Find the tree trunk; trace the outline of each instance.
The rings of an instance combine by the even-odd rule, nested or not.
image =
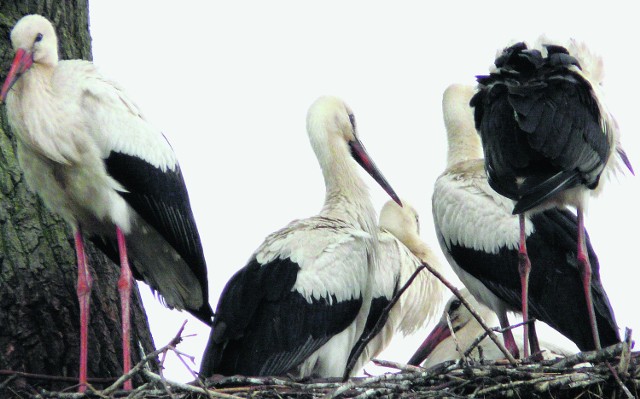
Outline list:
[[[76,292],[77,267],[71,230],[61,219],[48,211],[34,194],[28,191],[18,166],[15,151],[15,139],[9,130],[4,106],[0,106],[0,161],[0,370],[10,370],[37,374],[78,377],[79,367],[79,308]],[[91,298],[88,347],[88,377],[116,377],[122,374],[122,354],[120,308],[117,286],[120,268],[94,248],[89,240],[85,240],[94,283]],[[51,20],[58,33],[61,59],[79,58],[91,60],[88,0],[66,1],[14,1],[0,0],[0,83],[4,81],[14,53],[9,39],[10,30],[23,15],[34,13],[41,14]],[[133,291],[131,312],[132,360],[133,364],[141,359],[140,349],[147,353],[155,349],[136,285]],[[3,389],[22,389],[28,386],[37,386],[49,389],[59,389],[76,383],[17,378],[6,384],[7,375],[0,374],[0,397],[4,397]]]

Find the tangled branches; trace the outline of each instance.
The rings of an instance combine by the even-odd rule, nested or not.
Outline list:
[[[18,378],[39,378],[52,379],[56,376],[36,376],[0,370],[0,398],[68,399],[107,398],[207,399],[218,398],[230,399],[249,398],[343,399],[388,398],[506,398],[510,397],[543,398],[591,398],[614,397],[630,398],[639,397],[640,377],[640,352],[631,352],[631,333],[628,329],[624,341],[599,351],[583,352],[564,358],[539,362],[517,361],[511,359],[495,362],[483,362],[467,360],[445,362],[430,369],[426,369],[380,360],[373,360],[377,364],[394,370],[379,376],[353,378],[345,382],[340,379],[302,380],[274,377],[263,378],[236,376],[208,380],[205,385],[183,360],[189,357],[175,348],[182,339],[183,326],[169,344],[149,354],[125,375],[103,390],[89,389],[86,393],[52,392],[41,390],[22,391],[18,392],[11,390],[11,380]],[[161,364],[169,351],[174,351],[194,376],[194,382],[190,384],[172,382],[153,372],[146,363],[159,357]],[[146,383],[131,391],[121,391],[123,383],[137,375],[141,376]],[[486,328],[488,336],[494,332]]]
[[[629,351],[629,340],[598,351],[579,353],[566,358],[535,363],[520,362],[515,366],[506,361],[494,362],[449,361],[429,369],[414,367],[391,362],[375,360],[375,364],[393,369],[393,372],[377,376],[353,378],[346,382],[336,379],[296,381],[286,378],[257,378],[237,376],[208,381],[206,386],[201,382],[186,384],[172,382],[144,367],[144,362],[175,347],[170,344],[149,355],[126,375],[104,390],[83,393],[39,392],[29,395],[23,394],[15,397],[47,399],[121,398],[209,399],[216,398],[230,399],[235,398],[359,399],[384,397],[391,398],[503,398],[511,397],[544,398],[590,398],[613,397],[638,397],[640,382],[640,353]],[[147,383],[129,392],[119,390],[123,382],[136,374],[142,374]],[[6,393],[0,392],[0,396],[6,397]]]

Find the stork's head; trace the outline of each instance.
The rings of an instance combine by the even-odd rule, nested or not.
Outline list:
[[[460,334],[461,331],[470,324],[475,324],[476,328],[469,328],[470,331],[477,331],[479,324],[470,312],[462,303],[458,297],[453,295],[446,304],[443,314],[440,320],[409,361],[408,364],[418,366],[433,352],[440,343],[451,336],[452,332]],[[462,296],[480,315],[483,319],[488,320],[492,315],[492,311],[488,308],[479,304],[467,289],[460,289],[459,291]]]
[[[34,14],[25,16],[18,21],[11,32],[11,40],[13,48],[15,51],[15,56],[1,91],[0,96],[0,100],[4,102],[9,91],[19,78],[32,67],[34,63],[51,67],[55,67],[58,61],[57,37],[54,29],[51,23],[45,18],[39,15]]]
[[[395,202],[401,205],[400,200],[368,154],[359,138],[354,114],[348,105],[338,98],[331,96],[322,96],[315,101],[309,109],[307,116],[307,129],[312,146],[325,172],[331,162],[339,162],[344,158],[351,157],[376,180]],[[342,176],[335,176],[336,179]]]
[[[387,201],[381,210],[379,218],[379,226],[388,231],[401,241],[406,244],[417,237],[419,237],[419,217],[417,211],[406,200],[402,199],[402,207],[393,201]]]

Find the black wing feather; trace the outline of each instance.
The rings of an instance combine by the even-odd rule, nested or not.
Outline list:
[[[347,328],[356,317],[362,305],[362,298],[338,302],[335,297],[317,299],[310,303],[299,293],[293,289],[300,267],[289,259],[277,259],[262,266],[254,257],[247,265],[233,276],[224,289],[217,308],[215,322],[203,358],[200,373],[205,378],[215,374],[228,375],[238,374],[250,376],[283,375],[298,365],[335,335]]]
[[[107,172],[128,191],[119,193],[135,211],[167,241],[185,261],[199,282],[204,296],[202,308],[196,309],[186,309],[204,322],[210,325],[213,314],[208,298],[208,284],[206,263],[200,238],[190,204],[188,194],[180,168],[177,164],[173,170],[168,169],[164,171],[138,157],[112,151],[105,161]],[[136,260],[132,260],[134,267]]]
[[[531,218],[535,231],[527,239],[528,254],[532,265],[529,283],[529,296],[530,316],[546,323],[574,342],[582,350],[595,350],[576,257],[577,243],[577,217],[568,210],[550,209]],[[453,258],[460,267],[482,282],[485,286],[517,312],[521,311],[520,297],[521,293],[520,279],[518,269],[518,251],[502,248],[497,255],[479,251],[459,245],[453,245],[449,250]],[[600,279],[598,259],[587,236],[587,247],[592,269],[591,289],[601,343],[604,347],[620,341],[619,333],[614,314]]]

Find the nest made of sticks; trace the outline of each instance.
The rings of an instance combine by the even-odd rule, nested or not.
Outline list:
[[[537,362],[519,361],[515,365],[507,361],[487,362],[467,360],[449,361],[428,369],[374,359],[375,364],[390,368],[390,372],[376,376],[352,378],[345,382],[335,379],[298,380],[276,377],[259,378],[236,376],[209,381],[186,384],[169,381],[149,369],[145,364],[159,355],[176,348],[172,343],[147,356],[127,374],[104,390],[88,389],[86,393],[54,392],[36,389],[16,391],[9,389],[9,379],[0,382],[0,398],[72,399],[95,398],[154,398],[181,399],[222,398],[226,399],[249,398],[343,399],[388,398],[503,398],[507,397],[528,398],[638,398],[640,391],[640,352],[631,352],[630,336],[623,342],[598,351],[581,352],[566,358]],[[132,391],[121,391],[123,381],[140,374],[146,382]]]
[[[357,377],[344,381],[340,379],[310,379],[298,380],[280,377],[251,377],[235,376],[201,381],[188,365],[189,356],[175,349],[182,339],[183,325],[169,344],[149,354],[126,374],[106,388],[99,390],[90,386],[85,393],[53,392],[22,382],[18,391],[11,383],[17,379],[55,379],[55,376],[43,376],[0,370],[0,398],[45,399],[124,398],[190,399],[213,398],[236,399],[244,398],[311,399],[420,398],[568,398],[572,399],[603,398],[640,398],[640,352],[632,352],[631,331],[627,328],[623,342],[597,351],[581,352],[565,358],[537,362],[514,359],[497,338],[494,329],[489,328],[453,285],[427,264],[423,264],[397,293],[382,314],[387,314],[421,269],[427,269],[445,284],[461,301],[484,328],[486,336],[490,337],[505,355],[505,360],[492,362],[472,360],[467,356],[485,335],[480,337],[462,352],[462,360],[446,362],[428,369],[382,360],[372,360],[378,365],[390,368],[390,372],[377,376]],[[194,376],[194,382],[190,384],[173,382],[154,372],[148,364],[160,358],[160,365],[169,351],[175,352]],[[146,382],[131,391],[121,391],[122,383],[139,375]],[[361,350],[385,323],[386,317],[381,317],[374,329],[357,349]]]

